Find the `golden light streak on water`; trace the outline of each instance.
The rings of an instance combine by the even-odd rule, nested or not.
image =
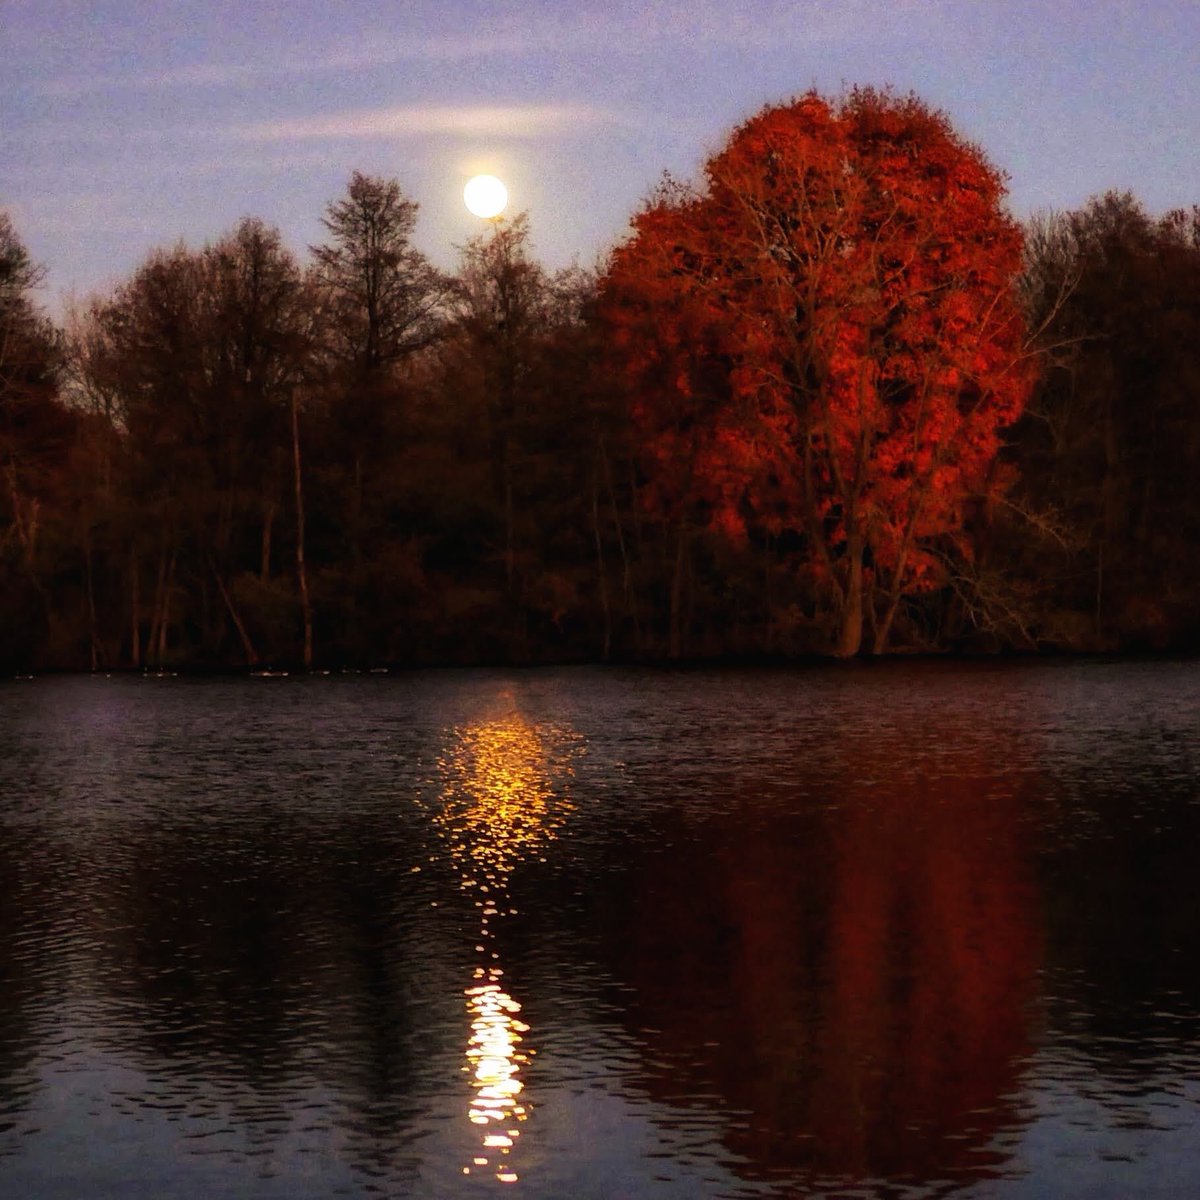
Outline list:
[[[474,896],[480,922],[472,984],[463,991],[470,1025],[465,1055],[471,1090],[466,1113],[481,1141],[462,1173],[490,1168],[499,1182],[514,1183],[520,1179],[512,1158],[522,1130],[531,1113],[522,1072],[536,1051],[528,1046],[529,1026],[519,1018],[523,1007],[505,985],[495,942],[495,923],[516,912],[508,896],[512,872],[523,862],[540,855],[568,815],[571,806],[564,793],[577,740],[568,735],[553,755],[543,734],[517,713],[464,729],[440,763],[444,786],[436,819],[440,833],[460,871],[462,890]]]

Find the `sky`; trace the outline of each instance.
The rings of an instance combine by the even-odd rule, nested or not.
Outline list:
[[[38,297],[52,313],[126,280],[156,246],[216,240],[247,215],[277,225],[297,255],[325,237],[320,218],[356,170],[395,179],[420,208],[414,242],[441,267],[453,269],[459,245],[484,228],[462,205],[462,187],[477,171],[498,174],[510,188],[510,212],[528,211],[535,251],[547,267],[592,266],[626,233],[629,218],[665,171],[690,179],[744,118],[812,88],[834,95],[850,85],[893,86],[939,108],[1010,177],[1009,206],[1016,216],[1079,206],[1107,189],[1132,190],[1152,213],[1200,202],[1200,0],[640,0],[92,0],[0,0],[0,203],[47,276]]]

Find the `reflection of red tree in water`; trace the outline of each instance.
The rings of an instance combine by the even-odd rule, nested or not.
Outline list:
[[[728,1124],[726,1145],[749,1160],[748,1174],[803,1170],[846,1177],[965,1176],[985,1173],[998,1159],[985,1148],[991,1134],[1014,1121],[1013,1096],[1022,1066],[1041,940],[1016,797],[968,767],[968,775],[931,784],[911,778],[856,789],[833,806],[716,816],[684,832],[660,858],[638,865],[628,899],[639,911],[619,955],[622,973],[637,986],[636,1019],[654,1031],[654,1057],[662,1062],[645,1085],[657,1097],[687,1104],[696,1093],[719,1093],[723,1109],[744,1114]]]
[[[969,1152],[1005,1118],[1026,1045],[1029,1002],[1034,993],[1039,941],[1014,803],[972,778],[936,794],[917,786],[888,788],[873,811],[856,805],[843,815],[831,913],[829,975],[817,1091],[858,1096],[857,1120],[827,1097],[814,1109],[819,1141],[853,1171],[921,1169],[930,1141],[975,1132],[961,1147]]]

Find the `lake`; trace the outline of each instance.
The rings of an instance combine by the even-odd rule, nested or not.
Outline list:
[[[772,670],[555,669],[256,679],[50,677],[0,683],[0,1196],[48,1198],[569,1197],[1192,1197],[1200,1195],[1200,664],[1192,662],[911,662]]]

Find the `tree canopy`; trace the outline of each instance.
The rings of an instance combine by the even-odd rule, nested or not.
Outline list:
[[[344,198],[329,204],[322,222],[331,240],[312,248],[314,272],[324,303],[332,354],[359,375],[369,374],[408,355],[428,344],[437,331],[443,279],[423,255],[412,246],[411,240],[419,205],[404,196],[397,181],[353,173]]]
[[[604,308],[647,447],[648,490],[683,526],[689,521],[741,533],[750,525],[803,540],[803,567],[827,595],[836,627],[832,644],[844,656],[859,652],[865,612],[883,649],[901,596],[935,585],[945,553],[968,553],[971,513],[1003,480],[993,468],[1002,429],[1021,413],[1033,377],[1024,360],[1025,327],[1014,284],[1021,267],[1022,231],[1002,208],[1003,178],[943,117],[914,98],[863,89],[832,102],[812,92],[791,104],[765,109],[738,129],[707,165],[698,190],[667,183],[634,220],[634,236],[614,253],[604,284]]]

